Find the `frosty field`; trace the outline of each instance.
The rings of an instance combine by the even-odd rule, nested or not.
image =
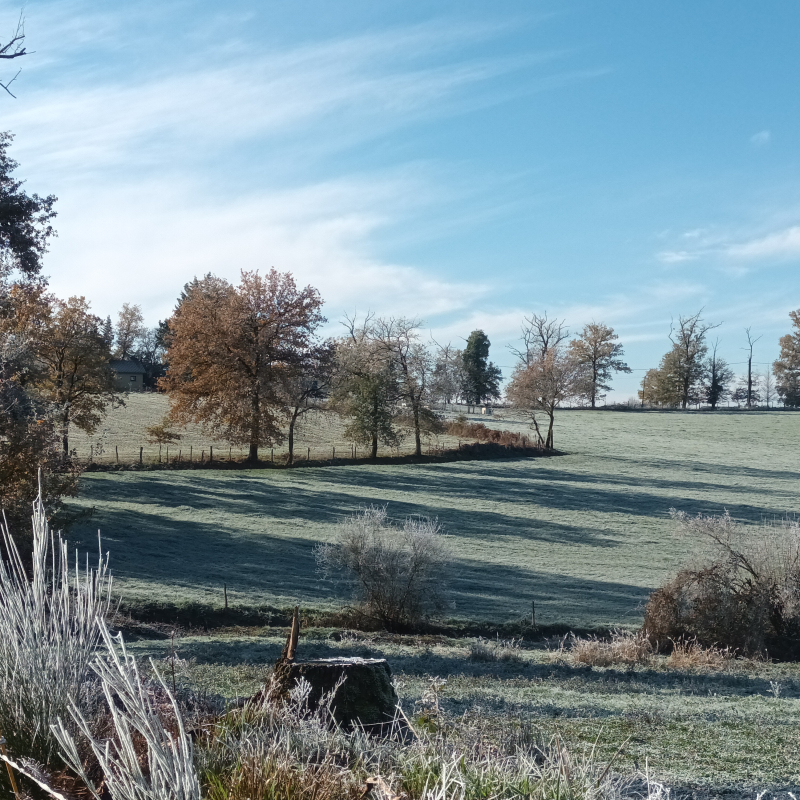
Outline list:
[[[668,509],[715,513],[727,508],[733,516],[752,524],[798,512],[800,414],[778,412],[719,413],[563,411],[558,416],[555,444],[564,454],[556,457],[411,465],[363,465],[282,470],[91,473],[84,476],[80,495],[71,508],[95,509],[91,517],[75,524],[68,536],[82,547],[95,549],[98,527],[111,554],[117,590],[129,600],[196,601],[221,606],[223,583],[233,604],[337,608],[343,600],[315,571],[314,545],[329,539],[338,520],[368,503],[388,504],[390,515],[423,514],[439,518],[453,550],[450,617],[501,622],[528,615],[535,599],[538,623],[584,626],[636,625],[649,592],[684,561],[694,545],[675,536]],[[522,424],[510,418],[494,422],[508,429],[522,429]]]

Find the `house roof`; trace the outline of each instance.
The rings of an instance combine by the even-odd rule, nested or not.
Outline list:
[[[118,374],[144,374],[145,370],[143,366],[137,362],[129,360],[120,360],[116,359],[109,362],[111,368]]]

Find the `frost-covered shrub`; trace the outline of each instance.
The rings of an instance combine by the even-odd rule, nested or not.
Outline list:
[[[339,523],[334,543],[319,547],[316,552],[318,563],[325,572],[333,571],[341,574],[350,585],[361,604],[362,613],[391,630],[401,630],[411,628],[422,619],[435,613],[443,607],[445,591],[445,567],[450,559],[437,521],[422,517],[407,517],[401,525],[391,524],[385,507],[371,506]]]

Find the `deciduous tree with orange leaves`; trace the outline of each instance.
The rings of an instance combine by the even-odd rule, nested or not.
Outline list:
[[[178,423],[196,422],[224,435],[228,441],[248,445],[248,461],[258,462],[258,447],[282,443],[284,437],[281,427],[287,416],[286,381],[296,377],[298,363],[315,340],[317,329],[325,320],[321,312],[323,302],[315,287],[298,288],[292,275],[272,269],[264,276],[254,271],[242,271],[238,287],[210,274],[187,285],[180,303],[169,321],[168,372],[158,383],[171,397],[171,417]]]

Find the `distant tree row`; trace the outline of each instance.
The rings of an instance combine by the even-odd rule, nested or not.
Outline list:
[[[500,398],[500,370],[488,360],[490,342],[482,331],[473,331],[463,350],[424,341],[421,321],[402,317],[345,318],[343,336],[322,340],[322,300],[314,287],[298,288],[291,274],[272,270],[266,276],[243,271],[238,287],[211,274],[187,284],[170,319],[163,326],[165,374],[157,383],[171,398],[170,421],[179,424],[198,422],[224,435],[227,440],[248,446],[248,459],[256,462],[260,448],[288,442],[290,465],[293,459],[295,428],[309,410],[334,410],[348,420],[346,435],[376,458],[379,446],[396,447],[405,435],[413,436],[416,453],[422,454],[422,438],[443,428],[432,406],[462,400],[475,404]]]
[[[691,406],[704,404],[714,410],[724,401],[731,400],[748,408],[761,404],[772,405],[777,395],[784,407],[800,407],[800,310],[789,313],[794,329],[780,339],[780,356],[764,374],[753,372],[752,350],[758,339],[752,337],[751,329],[745,329],[748,356],[746,374],[738,378],[726,360],[717,354],[719,341],[708,342],[708,333],[719,326],[706,323],[699,312],[693,316],[679,317],[678,322],[672,326],[669,336],[672,346],[662,358],[658,368],[648,370],[644,377],[638,394],[643,405],[658,407],[679,407],[685,409]]]

